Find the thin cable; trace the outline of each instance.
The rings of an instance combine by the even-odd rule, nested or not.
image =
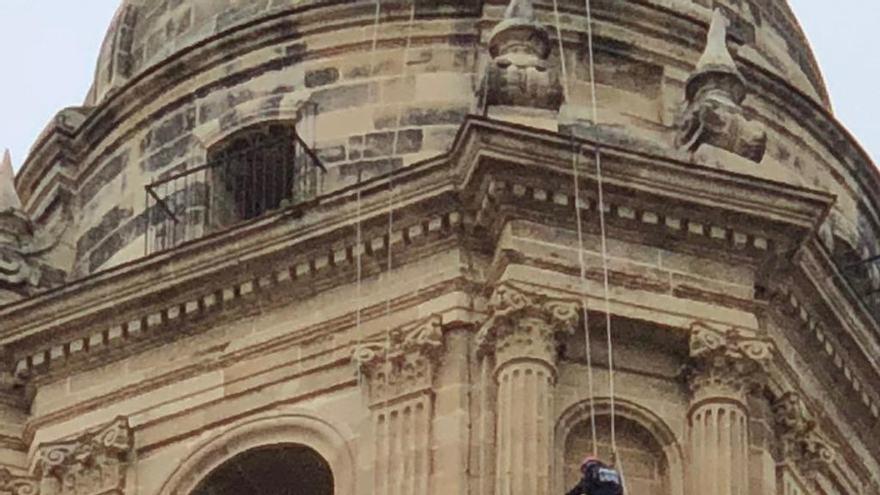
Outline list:
[[[409,53],[411,48],[412,38],[412,32],[415,19],[416,9],[416,0],[412,0],[406,34],[405,47],[403,53],[404,58],[401,77],[403,80],[403,84],[406,84],[406,80],[409,70]],[[397,154],[399,142],[400,129],[403,111],[403,105],[399,104],[396,121],[396,127],[393,139],[392,152],[392,157]]]
[[[584,256],[584,238],[583,234],[579,178],[578,165],[579,167],[580,146],[576,144],[573,127],[571,133],[574,204],[578,241],[578,258],[580,270],[580,295],[585,344],[585,352],[588,380],[588,394],[590,413],[590,428],[592,451],[593,455],[598,455],[598,447],[594,385],[594,379],[592,371],[592,359],[591,338],[589,332],[589,321],[587,295],[587,287],[586,264]],[[554,0],[554,8],[555,26],[558,40],[565,95],[567,101],[569,92],[568,86],[569,82],[559,16],[558,1]]]
[[[394,184],[393,175],[389,175],[388,189],[388,217],[386,249],[387,253],[386,264],[386,274],[390,283],[393,264],[392,240],[394,227],[394,211],[397,206],[396,191]],[[388,394],[385,403],[385,439],[387,443],[388,455],[386,462],[385,493],[390,492],[392,467],[391,458],[391,443],[390,424],[392,416],[389,408],[391,398]],[[413,0],[410,11],[405,48],[403,54],[403,64],[401,77],[405,79],[408,72],[409,60],[409,54],[416,9],[415,0]],[[388,326],[386,330],[386,348],[391,349],[391,295],[385,300],[385,318]],[[392,156],[397,154],[402,116],[402,107],[398,109],[394,138],[392,148]],[[386,394],[389,389],[390,363],[388,363],[389,367],[386,371],[385,378],[385,384]]]

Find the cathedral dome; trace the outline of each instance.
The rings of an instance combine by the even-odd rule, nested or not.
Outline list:
[[[301,0],[164,0],[158,1],[124,0],[113,20],[101,48],[94,84],[86,104],[97,105],[113,89],[178,52],[203,42],[227,30],[301,6]],[[771,0],[758,2],[731,0],[720,0],[714,3],[720,5],[732,19],[732,35],[742,46],[740,55],[786,81],[827,108],[830,103],[820,70],[804,33],[786,0]],[[664,9],[672,8],[678,14],[707,21],[710,10],[706,0],[672,0],[662,3]],[[477,2],[471,0],[456,2],[442,2],[452,11],[463,8],[455,4],[467,4],[466,10],[473,9],[473,3],[492,4],[505,2]],[[699,44],[703,39],[685,40],[670,27],[666,36],[679,42]],[[559,6],[574,13],[583,9],[582,2],[563,2]],[[546,12],[553,7],[549,2],[534,2]]]

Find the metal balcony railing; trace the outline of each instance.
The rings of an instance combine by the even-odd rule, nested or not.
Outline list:
[[[208,163],[155,181],[146,186],[145,218],[146,216],[145,255],[160,252],[238,223],[258,218],[266,213],[313,199],[320,193],[326,169],[313,150],[313,129],[314,111],[306,112],[297,125],[267,124],[255,130],[249,129],[236,134],[209,153]]]

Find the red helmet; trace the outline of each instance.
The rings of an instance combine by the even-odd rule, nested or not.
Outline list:
[[[601,461],[595,456],[590,455],[585,457],[582,461],[580,468],[582,473],[586,473],[589,466],[596,463],[601,463]]]

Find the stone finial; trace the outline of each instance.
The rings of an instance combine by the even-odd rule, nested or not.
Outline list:
[[[748,92],[748,87],[727,47],[727,30],[729,22],[720,9],[715,9],[707,38],[707,44],[694,72],[688,79],[685,90],[686,106],[679,118],[676,145],[692,153],[705,143],[739,155],[756,162],[762,161],[766,148],[766,133],[762,125],[746,118],[742,104]]]
[[[3,156],[2,162],[0,162],[0,211],[10,210],[11,209],[20,210],[22,205],[14,184],[14,174],[12,166],[12,162],[10,152],[6,149]]]
[[[0,304],[15,300],[30,293],[32,289],[39,285],[42,275],[41,270],[35,260],[39,253],[35,247],[34,226],[27,214],[23,210],[21,201],[15,188],[10,154],[7,149],[0,164]]]
[[[505,13],[505,17],[492,31],[489,38],[489,51],[492,58],[487,69],[486,106],[528,107],[541,110],[558,111],[562,103],[563,94],[558,72],[548,62],[552,47],[549,33],[537,19],[534,6],[531,0],[512,0]]]
[[[727,45],[729,20],[726,19],[720,9],[715,9],[708,34],[706,47],[693,74],[688,79],[686,88],[688,101],[692,101],[698,91],[707,85],[716,84],[723,82],[727,91],[731,94],[734,102],[740,103],[745,99],[747,87],[745,80],[735,63]]]

